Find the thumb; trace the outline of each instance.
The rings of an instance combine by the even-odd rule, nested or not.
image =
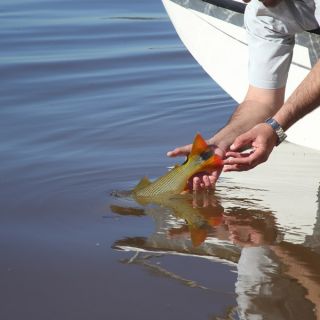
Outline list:
[[[244,149],[242,148],[246,147],[251,144],[252,140],[253,140],[251,135],[250,132],[247,132],[239,136],[235,139],[233,143],[230,147],[230,150],[235,151],[239,150],[240,149]]]
[[[167,152],[167,156],[171,157],[182,156],[187,156],[191,151],[191,149],[192,145],[190,144],[191,145],[187,145],[180,147],[174,149],[174,150]]]

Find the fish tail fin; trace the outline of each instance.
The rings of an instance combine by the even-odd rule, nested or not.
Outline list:
[[[197,133],[194,139],[190,156],[197,155],[198,155],[205,151],[208,147],[208,145],[201,135],[200,133]]]

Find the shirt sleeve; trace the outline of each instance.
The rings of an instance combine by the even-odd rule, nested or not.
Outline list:
[[[260,2],[256,0],[252,0],[246,7],[245,16],[245,24],[248,35],[249,59],[248,73],[249,83],[252,85],[260,88],[273,89],[285,87],[289,70],[292,59],[293,49],[295,41],[295,33],[303,31],[291,10],[286,5],[286,1],[281,1],[280,4],[274,7],[266,7]]]

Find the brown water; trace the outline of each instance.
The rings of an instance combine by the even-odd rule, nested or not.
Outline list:
[[[0,319],[193,319],[251,319],[248,314],[265,315],[262,319],[313,319],[319,285],[319,234],[317,220],[317,185],[304,190],[302,199],[297,200],[282,192],[282,203],[295,207],[294,201],[315,205],[306,213],[312,218],[301,224],[289,219],[289,224],[278,224],[279,212],[272,209],[272,201],[279,202],[277,197],[263,181],[245,183],[230,177],[222,177],[215,194],[195,199],[190,196],[169,201],[161,206],[153,204],[143,207],[119,191],[128,191],[145,175],[154,178],[164,173],[173,160],[165,158],[165,152],[175,146],[190,142],[197,130],[207,137],[224,123],[236,105],[200,68],[182,46],[159,1],[120,2],[110,1],[38,1],[3,0],[0,11],[2,26],[0,33],[0,184],[1,188],[0,237]],[[317,168],[318,154],[309,161],[312,168]],[[291,300],[287,301],[287,291],[293,292]]]

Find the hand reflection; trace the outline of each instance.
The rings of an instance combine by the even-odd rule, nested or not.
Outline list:
[[[271,212],[266,212],[255,210],[237,209],[231,213],[227,213],[223,215],[224,223],[228,227],[229,235],[229,240],[235,244],[241,247],[247,247],[269,245],[274,243],[279,238],[279,234],[277,230],[274,217]]]
[[[112,205],[111,210],[119,215],[140,217],[149,216],[153,218],[155,223],[155,232],[147,237],[127,237],[114,243],[114,248],[126,250],[156,252],[179,252],[185,254],[195,254],[206,257],[212,256],[237,263],[238,278],[236,283],[237,307],[241,319],[258,318],[288,320],[292,314],[296,315],[296,319],[314,319],[314,306],[320,305],[319,295],[320,281],[318,276],[320,265],[319,255],[301,245],[288,243],[282,240],[282,233],[278,230],[275,218],[271,211],[241,208],[242,201],[237,202],[233,208],[229,206],[224,210],[217,195],[213,193],[198,192],[194,194],[189,194],[167,198],[163,198],[156,203],[140,208],[123,207]],[[225,240],[229,240],[237,246],[228,245]],[[171,273],[156,269],[167,276]],[[200,246],[209,236],[211,241],[206,241],[205,245]],[[234,199],[230,197],[229,203],[234,203]],[[174,279],[179,278],[174,274]],[[320,320],[319,309],[317,311]]]

